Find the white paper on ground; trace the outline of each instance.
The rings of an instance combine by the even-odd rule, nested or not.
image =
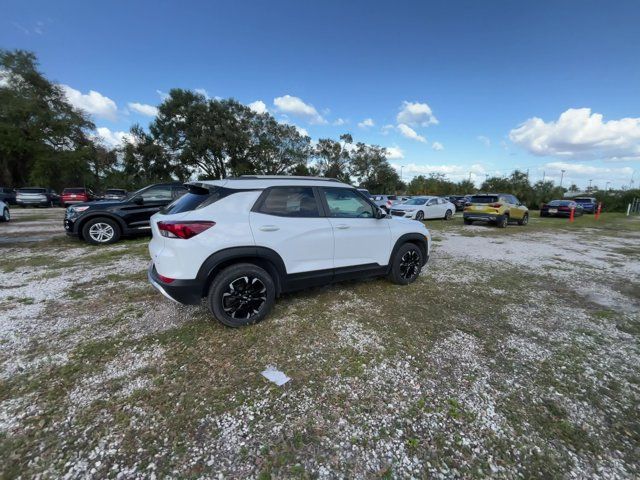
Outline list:
[[[291,379],[288,376],[274,367],[270,366],[266,366],[268,367],[263,371],[261,373],[263,376],[274,383],[279,386],[283,385]]]

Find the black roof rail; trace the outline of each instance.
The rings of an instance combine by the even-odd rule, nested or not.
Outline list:
[[[340,181],[334,178],[329,178],[313,176],[303,176],[271,175],[242,175],[238,177],[228,177],[227,180],[280,180],[315,181],[324,181],[341,183]]]

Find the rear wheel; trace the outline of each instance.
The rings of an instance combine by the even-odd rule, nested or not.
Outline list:
[[[398,250],[392,261],[391,269],[388,278],[394,283],[404,285],[414,282],[417,278],[423,266],[423,256],[422,252],[418,246],[412,243],[404,243]]]
[[[451,210],[447,210],[444,217],[444,220],[449,220],[451,219],[453,214]]]
[[[121,230],[118,224],[113,220],[106,218],[98,218],[90,220],[83,226],[82,231],[83,238],[88,242],[92,244],[109,244],[117,242],[120,238],[121,234]]]
[[[213,281],[209,291],[207,302],[210,310],[217,320],[230,327],[239,327],[254,324],[264,319],[271,310],[275,301],[275,285],[271,276],[263,269],[255,265],[247,263],[242,263],[228,267],[220,272]]]
[[[528,224],[528,220],[529,218],[527,213],[525,213],[522,219],[518,220],[518,225],[519,225],[523,226]]]
[[[10,221],[10,212],[8,208],[4,208],[2,217],[0,217],[0,219],[2,222],[6,222]]]
[[[424,212],[421,210],[417,212],[415,218],[416,220],[420,221],[424,220]]]
[[[507,215],[503,215],[500,219],[496,221],[496,225],[500,228],[505,228],[508,226],[509,218]]]

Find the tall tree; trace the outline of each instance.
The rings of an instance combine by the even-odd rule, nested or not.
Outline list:
[[[371,192],[396,192],[400,178],[396,170],[391,167],[386,158],[386,149],[375,145],[369,145],[359,142],[354,150],[350,153],[350,175],[358,182],[361,187],[365,188]]]
[[[319,174],[329,178],[334,178],[349,183],[350,181],[349,171],[350,157],[350,151],[353,146],[353,140],[351,134],[344,134],[340,136],[340,142],[330,139],[320,139],[315,147],[314,156],[316,159],[316,167]]]
[[[89,173],[86,162],[94,149],[88,133],[95,127],[85,114],[73,108],[68,102],[61,88],[45,78],[37,68],[37,60],[33,53],[20,50],[10,51],[0,50],[0,184],[18,186],[32,182],[59,189],[69,183],[78,184],[85,181]]]

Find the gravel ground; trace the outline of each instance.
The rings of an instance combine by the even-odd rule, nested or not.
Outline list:
[[[61,234],[61,209],[13,210],[14,220],[0,230],[0,478],[374,478],[638,478],[640,443],[640,221],[610,214],[597,223],[585,216],[570,227],[553,219],[534,219],[528,227],[463,226],[461,220],[427,223],[435,239],[431,260],[416,283],[403,288],[379,279],[328,286],[281,297],[269,319],[248,329],[230,330],[211,320],[204,306],[184,307],[167,301],[146,284],[146,239],[130,239],[109,247],[91,247]],[[269,383],[259,372],[272,364],[293,379],[281,387]]]

